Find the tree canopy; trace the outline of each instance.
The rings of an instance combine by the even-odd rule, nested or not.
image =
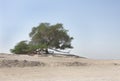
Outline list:
[[[63,49],[63,50],[67,48],[74,48],[71,46],[71,42],[73,38],[74,37],[70,37],[67,32],[69,31],[65,29],[64,29],[63,25],[60,23],[54,24],[56,25],[51,25],[48,23],[42,23],[36,27],[33,27],[31,33],[30,31],[29,35],[31,39],[28,45],[24,42],[26,41],[22,41],[23,45],[24,44],[27,46],[22,48],[21,45],[18,45],[22,43],[20,42],[19,44],[16,45],[12,52],[17,53],[19,52],[15,52],[15,49],[17,49],[16,47],[21,47],[19,48],[26,50],[24,49],[28,49],[29,52],[31,52],[37,49],[41,49],[42,50],[44,49],[46,53],[49,53],[48,49]],[[20,50],[22,54],[24,52]]]
[[[20,41],[14,48],[14,49],[9,50],[13,53],[20,54],[24,54],[28,53],[29,45],[28,46],[27,41]]]

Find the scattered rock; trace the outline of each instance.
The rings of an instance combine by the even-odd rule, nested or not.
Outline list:
[[[41,62],[33,61],[22,60],[24,61],[14,60],[4,60],[0,61],[0,67],[27,67],[31,66],[29,67],[36,66],[45,66],[45,63]]]
[[[87,66],[88,64],[87,63],[77,62],[60,62],[55,65],[60,66]]]
[[[1,58],[6,58],[4,57],[0,57]]]
[[[116,65],[120,65],[120,64],[116,63],[113,64]]]

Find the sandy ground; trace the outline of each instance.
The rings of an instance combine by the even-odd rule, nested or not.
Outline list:
[[[3,60],[16,60],[23,61],[21,60],[33,61],[42,62],[46,64],[45,66],[40,66],[22,67],[1,67],[0,70],[0,81],[120,81],[120,60],[97,60],[81,58],[67,57],[54,57],[50,56],[46,57],[36,56],[38,55],[33,56],[21,55],[5,55],[1,54],[0,57],[0,63]],[[79,65],[67,65],[67,63],[69,63],[77,62],[78,64]],[[78,63],[82,63],[80,64]]]

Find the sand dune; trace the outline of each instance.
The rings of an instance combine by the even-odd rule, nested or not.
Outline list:
[[[84,58],[74,56],[56,55],[52,56],[54,55],[43,56],[37,55],[33,56],[23,55],[16,55],[0,54],[0,81],[120,81],[120,60],[96,60]]]

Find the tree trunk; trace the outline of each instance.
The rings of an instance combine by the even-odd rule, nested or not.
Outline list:
[[[46,54],[49,54],[49,52],[47,48],[45,50]]]

